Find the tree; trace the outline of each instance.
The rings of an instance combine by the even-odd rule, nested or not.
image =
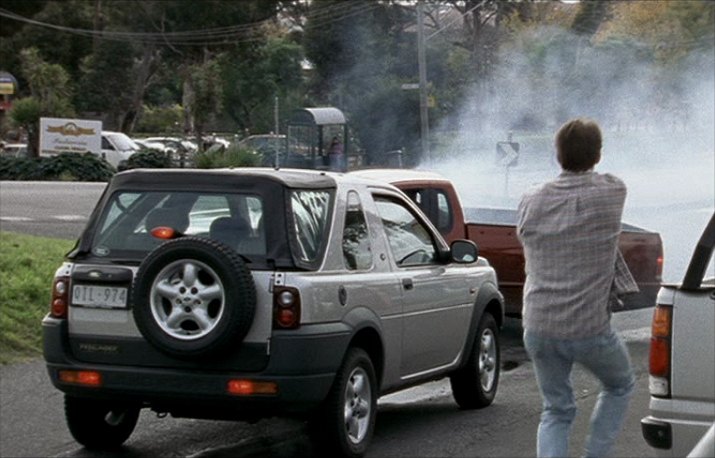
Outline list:
[[[75,99],[75,104],[80,111],[104,112],[105,127],[108,130],[120,130],[125,113],[131,109],[133,88],[131,86],[135,54],[132,46],[116,41],[109,41],[103,40],[98,43],[95,51],[84,59],[81,67],[82,71],[82,76]]]
[[[256,47],[255,51],[249,54],[244,52],[226,52],[221,59],[222,78],[224,85],[224,94],[223,105],[226,112],[242,131],[259,132],[266,132],[274,130],[274,96],[279,98],[281,110],[285,113],[298,106],[292,101],[300,99],[304,89],[301,63],[304,56],[300,45],[285,37],[275,36],[269,38],[266,42]]]
[[[17,101],[14,108],[10,112],[10,116],[13,121],[27,130],[28,136],[28,148],[30,156],[39,156],[39,121],[41,117],[69,117],[74,115],[74,109],[71,104],[71,88],[69,74],[59,64],[49,64],[40,57],[37,48],[21,50],[20,57],[22,64],[22,72],[29,85],[31,96]]]
[[[202,64],[193,65],[189,67],[186,78],[185,99],[185,107],[187,111],[191,116],[193,121],[193,129],[196,134],[199,151],[203,153],[203,143],[202,139],[205,125],[221,108],[222,89],[220,75],[220,68],[217,60],[209,60]]]

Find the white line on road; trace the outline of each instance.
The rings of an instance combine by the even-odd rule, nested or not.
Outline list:
[[[66,221],[83,221],[87,219],[87,217],[86,216],[78,215],[53,215],[55,216],[51,216],[51,218]]]
[[[0,221],[7,222],[29,222],[42,221],[42,219],[35,218],[22,216],[0,216]],[[86,221],[88,218],[82,215],[52,215],[48,217],[51,219],[70,222],[73,221]]]
[[[16,217],[11,216],[7,216],[5,217],[0,217],[0,221],[13,222],[22,222],[33,221],[33,218],[27,217],[18,216]]]

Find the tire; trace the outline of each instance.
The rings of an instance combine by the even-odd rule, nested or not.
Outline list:
[[[140,411],[139,407],[129,406],[120,403],[114,404],[102,401],[65,396],[65,414],[67,425],[74,439],[88,449],[99,450],[109,450],[118,448],[127,440],[132,433],[136,425]]]
[[[364,350],[354,347],[349,349],[342,365],[338,371],[330,391],[321,409],[311,423],[311,435],[316,449],[320,452],[320,456],[329,456],[360,457],[366,452],[373,435],[377,410],[378,389],[374,367],[370,358]]]
[[[480,321],[476,337],[466,365],[450,375],[450,379],[453,396],[458,405],[463,409],[475,409],[487,407],[493,402],[497,391],[500,372],[500,353],[498,329],[493,316],[486,311]]]
[[[256,293],[251,273],[239,255],[231,248],[217,241],[199,237],[184,237],[163,243],[148,255],[138,270],[132,290],[133,315],[137,326],[144,338],[160,351],[177,358],[200,358],[219,355],[232,348],[245,337],[252,323],[256,304]]]

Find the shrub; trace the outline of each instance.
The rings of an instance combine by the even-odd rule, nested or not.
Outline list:
[[[90,154],[66,153],[47,158],[0,158],[0,179],[7,180],[51,180],[74,181],[108,181],[115,172],[112,166],[102,159]]]
[[[162,152],[145,149],[130,156],[130,158],[124,163],[120,164],[119,169],[120,171],[138,168],[168,168],[172,167],[172,163],[171,158]]]
[[[32,181],[45,179],[41,174],[40,164],[48,158],[7,157],[0,156],[0,180]]]
[[[205,152],[197,154],[194,160],[197,168],[214,168],[237,167],[254,167],[260,165],[261,157],[252,150],[232,146],[225,150],[219,149],[214,150],[210,149]]]

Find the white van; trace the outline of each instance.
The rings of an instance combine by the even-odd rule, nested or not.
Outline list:
[[[107,131],[103,131],[101,141],[101,152],[98,156],[109,162],[113,167],[117,168],[121,162],[125,161],[133,154],[141,150],[140,146],[125,134],[120,132]]]

